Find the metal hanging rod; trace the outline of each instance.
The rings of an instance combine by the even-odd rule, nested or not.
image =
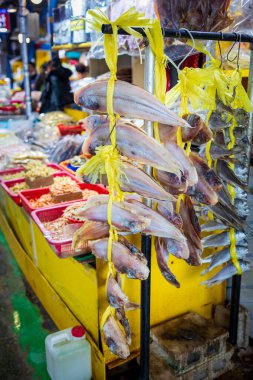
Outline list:
[[[194,39],[201,40],[227,41],[242,42],[246,42],[253,43],[253,34],[241,33],[231,32],[233,33],[213,32],[193,31],[189,31],[186,29],[176,29],[162,28],[163,35],[164,37],[185,38],[189,38],[191,34]],[[112,34],[112,28],[110,24],[103,24],[101,29],[103,34]],[[134,30],[138,32],[143,36],[146,36],[144,29],[139,27],[133,27]],[[118,32],[119,35],[129,35],[126,31],[120,28],[119,27]]]

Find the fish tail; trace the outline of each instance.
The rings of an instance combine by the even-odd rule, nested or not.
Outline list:
[[[132,302],[128,302],[125,306],[125,310],[132,310],[139,309],[140,307],[140,305],[136,303]]]
[[[209,267],[207,268],[201,272],[201,276],[202,276],[206,275],[209,271]],[[201,284],[202,284],[202,283],[201,282]]]
[[[224,281],[225,280],[217,280],[211,281],[213,280],[206,280],[208,281],[204,281],[199,284],[202,285],[206,285],[206,288],[209,288],[215,285],[217,285]]]
[[[203,264],[210,263],[212,258],[212,255],[208,256],[204,258],[201,258],[202,265]]]

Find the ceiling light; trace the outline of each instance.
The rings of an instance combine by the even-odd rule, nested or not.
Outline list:
[[[26,39],[26,43],[30,43],[30,38],[28,36]]]
[[[17,9],[13,6],[15,5],[10,4],[7,9],[8,13],[16,13],[17,11]]]
[[[18,42],[21,44],[23,41],[23,34],[19,33],[18,36]]]
[[[32,3],[36,5],[40,4],[43,0],[31,0]]]

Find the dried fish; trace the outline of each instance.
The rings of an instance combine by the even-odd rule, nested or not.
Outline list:
[[[112,275],[110,275],[107,284],[107,297],[110,305],[115,308],[124,308],[127,310],[132,310],[136,309],[140,307],[140,305],[135,303],[130,302],[128,298],[124,292],[122,290],[116,279],[114,279]]]
[[[222,187],[222,183],[220,178],[219,177],[212,168],[209,168],[209,167],[205,161],[195,153],[191,152],[190,154],[190,158],[197,171],[198,175],[198,176],[202,176],[211,187],[214,191],[220,191]]]
[[[149,136],[141,129],[132,125],[119,122],[117,125],[117,133],[116,138],[117,148],[121,154],[142,164],[150,165],[155,168],[171,172],[175,174],[180,178],[183,167],[176,157],[172,154],[161,144],[153,138]],[[101,123],[96,127],[92,129],[92,121],[93,119],[96,126],[98,122],[96,117],[94,118],[90,116],[86,122],[91,126],[88,136],[83,145],[83,153],[87,155],[88,153],[94,155],[97,147],[106,145],[110,145],[109,120],[102,116],[100,117]]]
[[[217,159],[217,164],[216,166],[218,175],[226,182],[232,185],[233,186],[238,186],[242,189],[250,193],[252,193],[253,191],[235,175],[232,169],[231,169],[226,161],[219,159],[218,161]]]
[[[126,359],[130,354],[130,352],[126,337],[126,336],[121,329],[118,322],[117,321],[111,314],[106,321],[103,327],[103,332],[104,340],[107,346],[109,347],[110,351],[119,357],[123,359]]]
[[[95,240],[110,236],[109,235],[109,226],[107,223],[103,223],[91,221],[87,221],[74,233],[72,243],[72,248],[76,253],[81,254],[85,253],[90,250],[88,246],[89,239],[90,240]]]
[[[171,284],[178,288],[180,287],[180,285],[176,278],[170,270],[168,266],[168,262],[169,252],[165,243],[164,239],[159,238],[155,238],[155,245],[157,261],[160,270],[165,279]]]
[[[175,201],[174,197],[163,189],[153,178],[148,175],[143,171],[135,166],[127,162],[124,162],[123,169],[124,175],[122,175],[121,180],[122,184],[121,189],[127,192],[135,192],[144,197],[154,199],[156,200]]]
[[[235,147],[232,149],[228,149],[223,146],[218,144],[214,142],[212,142],[210,149],[210,154],[214,161],[215,160],[221,158],[228,157],[232,155],[235,155],[242,154],[242,148],[240,147]],[[199,153],[200,157],[205,158],[206,156],[206,144],[202,144],[204,145],[201,145]]]
[[[229,227],[225,224],[224,223],[217,220],[213,221],[209,221],[206,223],[201,225],[201,231],[204,232],[210,232],[220,230],[227,230]]]
[[[213,234],[206,237],[202,238],[202,242],[203,248],[214,247],[216,248],[220,246],[221,247],[223,247],[230,244],[230,238],[229,231],[225,231],[218,234]],[[246,237],[245,233],[241,231],[235,231],[235,236],[237,244],[238,243]]]
[[[129,322],[126,316],[124,308],[120,308],[116,309],[116,316],[120,323],[124,329],[126,336],[127,344],[130,346],[132,342],[131,334],[131,330]]]
[[[126,274],[128,278],[144,280],[148,278],[149,270],[147,266],[147,262],[143,254],[139,251],[138,255],[132,253],[125,245],[120,242],[112,242],[112,261],[116,269],[119,273]],[[92,252],[96,257],[106,261],[108,260],[107,255],[108,241],[108,237],[103,239],[95,240],[89,242],[89,246]]]
[[[187,122],[172,112],[156,98],[150,93],[138,87],[123,81],[117,80],[114,86],[114,112],[122,116],[133,118],[148,120],[165,124],[172,126],[188,126]],[[88,109],[101,112],[107,112],[107,87],[108,83],[107,79],[102,81],[98,81],[91,83],[75,92],[74,97],[75,103]]]
[[[227,247],[213,254],[202,259],[202,263],[209,263],[209,265],[200,275],[204,275],[208,273],[217,267],[225,263],[231,259],[230,248],[231,247]],[[236,255],[238,259],[244,259],[247,254],[249,253],[248,248],[247,248],[240,246],[236,246]]]
[[[230,260],[227,265],[220,271],[214,276],[210,279],[201,283],[201,285],[206,285],[207,288],[216,285],[220,284],[220,283],[236,274],[237,274],[237,270],[233,264]],[[250,263],[241,259],[238,259],[239,263],[243,272],[250,271],[251,267]]]

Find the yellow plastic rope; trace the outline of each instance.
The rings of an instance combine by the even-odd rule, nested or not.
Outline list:
[[[140,27],[149,26],[151,23],[149,19],[144,18],[144,14],[138,13],[134,7],[132,7],[113,22],[98,8],[88,11],[88,17],[87,22],[91,23],[91,28],[96,31],[101,32],[102,24],[110,24],[112,28],[113,34],[104,34],[104,43],[105,59],[110,72],[110,76],[107,87],[107,111],[110,122],[109,126],[111,146],[99,147],[96,151],[96,156],[91,159],[84,167],[80,168],[78,174],[84,173],[92,177],[94,181],[103,174],[107,175],[109,190],[109,196],[107,212],[107,219],[110,227],[109,234],[107,254],[108,264],[108,271],[107,282],[111,273],[115,277],[116,272],[112,260],[112,247],[113,241],[117,241],[118,238],[116,229],[112,225],[112,209],[114,200],[124,200],[124,193],[120,190],[121,178],[123,173],[122,168],[122,164],[119,153],[116,147],[116,124],[118,116],[114,112],[113,102],[114,100],[114,86],[117,79],[118,43],[118,28],[122,28],[128,33],[137,38],[142,38],[141,34],[133,30],[131,26]],[[109,315],[115,312],[109,305],[101,319],[101,330]]]
[[[154,54],[155,58],[155,63],[154,72],[155,82],[154,95],[163,103],[165,102],[166,86],[167,81],[166,72],[165,68],[167,63],[167,57],[164,53],[164,44],[162,32],[161,25],[159,21],[155,19],[152,24],[152,28],[145,28],[145,32],[147,37],[149,41],[150,46]],[[157,141],[160,142],[159,130],[157,121],[154,124],[154,136]]]

